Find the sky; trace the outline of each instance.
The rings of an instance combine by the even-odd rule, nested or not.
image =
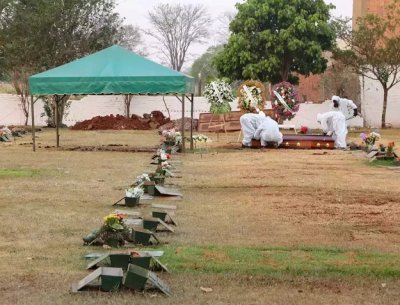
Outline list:
[[[235,3],[244,2],[241,0],[117,0],[117,10],[121,16],[125,18],[125,23],[134,25],[144,29],[149,29],[150,25],[148,19],[148,11],[152,9],[155,5],[162,3],[168,3],[175,4],[179,3],[198,4],[203,4],[208,10],[212,18],[214,19],[226,12],[235,12]],[[335,16],[352,17],[352,0],[323,0],[327,3],[331,3],[337,7],[332,13]],[[194,45],[190,50],[189,48],[188,64],[205,52],[209,46],[215,44],[215,40],[211,39],[208,44]],[[159,62],[161,61],[157,58],[156,52],[149,47],[154,43],[151,39],[143,35],[148,50],[149,58]]]

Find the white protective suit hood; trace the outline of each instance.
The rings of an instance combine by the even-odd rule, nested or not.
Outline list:
[[[332,97],[332,101],[340,101],[340,97],[335,95],[333,96]]]

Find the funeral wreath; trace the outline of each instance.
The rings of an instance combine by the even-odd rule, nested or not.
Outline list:
[[[272,96],[272,107],[274,112],[275,120],[279,122],[286,120],[290,120],[294,118],[299,109],[299,99],[298,94],[296,89],[293,85],[288,82],[282,82],[277,84],[273,87]]]
[[[216,80],[218,81],[213,81],[207,84],[203,93],[204,97],[207,99],[210,104],[210,112],[216,114],[221,114],[226,113],[231,111],[230,103],[234,101],[234,97],[232,94],[232,90],[229,84],[222,80]]]
[[[264,109],[266,97],[265,99],[265,87],[261,82],[252,80],[248,80],[241,85],[238,90],[238,101],[239,107],[242,111],[247,112],[258,112],[257,110],[261,111]]]

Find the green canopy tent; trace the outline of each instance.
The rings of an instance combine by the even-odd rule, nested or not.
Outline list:
[[[182,135],[184,139],[184,124],[185,98],[191,102],[191,118],[193,123],[194,89],[194,79],[186,75],[163,66],[147,59],[119,46],[115,45],[98,52],[47,71],[28,77],[29,91],[32,98],[31,102],[33,139],[33,148],[35,152],[34,117],[34,104],[33,95],[55,95],[57,104],[60,96],[71,95],[135,95],[175,95],[182,103]],[[59,147],[59,122],[56,121],[57,147]],[[186,149],[184,140],[182,150]],[[191,150],[194,144],[191,140]],[[192,138],[192,127],[190,137]],[[59,117],[56,112],[55,117]]]

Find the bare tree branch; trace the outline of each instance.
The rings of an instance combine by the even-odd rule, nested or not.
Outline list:
[[[174,70],[180,71],[185,61],[186,56],[190,46],[194,43],[202,42],[203,39],[208,37],[208,28],[211,21],[205,7],[201,5],[179,4],[175,5],[167,4],[160,4],[149,11],[149,18],[153,28],[144,32],[154,38],[158,43],[157,47],[161,53],[162,56]]]

